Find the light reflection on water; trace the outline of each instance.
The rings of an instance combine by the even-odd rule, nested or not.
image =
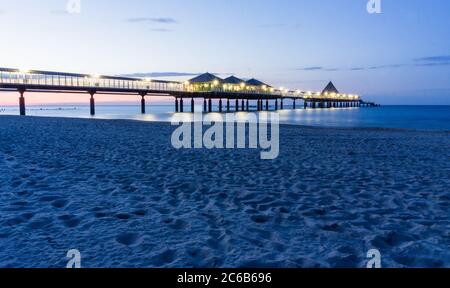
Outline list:
[[[363,127],[396,128],[427,130],[450,130],[450,106],[384,106],[377,108],[349,108],[327,109],[302,109],[292,110],[290,106],[285,106],[285,110],[278,111],[280,123],[285,124],[332,127]],[[175,114],[184,121],[193,121],[193,113],[174,113],[174,105],[148,105],[146,115],[140,114],[140,105],[97,105],[96,110],[97,115],[92,118],[89,114],[89,106],[76,106],[62,105],[60,106],[27,106],[27,115],[32,116],[108,119],[127,119],[154,122],[170,122]],[[18,115],[18,107],[0,107],[0,115]],[[225,114],[214,112],[207,117],[211,120],[220,121],[225,118]],[[238,120],[246,120],[248,116],[247,112],[232,113]],[[195,105],[196,112],[202,110],[202,105]],[[268,113],[260,111],[262,116]],[[190,110],[186,104],[185,111]],[[218,107],[214,107],[214,111],[218,111]]]

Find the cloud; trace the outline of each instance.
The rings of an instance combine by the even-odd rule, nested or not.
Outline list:
[[[415,66],[422,67],[427,67],[446,66],[450,66],[450,57],[449,55],[446,55],[442,56],[435,56],[418,58],[414,59],[415,62]]]
[[[148,72],[146,73],[135,73],[123,75],[121,75],[119,76],[126,77],[130,77],[143,78],[150,77],[148,78],[156,77],[154,78],[163,77],[175,77],[192,76],[196,76],[200,74],[201,73],[181,72]]]
[[[450,62],[443,62],[441,63],[421,63],[415,64],[415,66],[422,67],[427,67],[444,66],[450,66]]]
[[[162,24],[175,24],[178,22],[174,19],[169,17],[160,18],[142,17],[138,17],[136,18],[129,18],[125,21],[132,23],[146,23],[146,22]]]
[[[172,32],[175,30],[163,28],[153,28],[155,29],[150,29],[154,32]]]
[[[450,66],[450,55],[445,55],[441,56],[424,57],[412,59],[412,63],[404,64],[389,64],[369,66],[358,66],[350,68],[329,68],[322,66],[318,66],[304,67],[295,70],[300,71],[323,71],[327,72],[340,71],[356,71],[373,70],[394,69],[404,67],[429,67],[446,66]]]
[[[297,69],[299,71],[323,71],[327,72],[344,71],[357,71],[372,70],[387,69],[398,68],[403,67],[408,65],[405,64],[390,64],[386,65],[370,66],[365,67],[361,66],[360,67],[344,68],[329,68],[322,66],[316,66],[308,67]]]
[[[324,67],[320,66],[313,66],[311,67],[306,67],[297,69],[297,70],[302,71],[317,71],[324,70]]]
[[[374,70],[387,69],[398,68],[403,67],[408,65],[402,64],[387,64],[389,65],[385,65],[373,66],[367,67],[368,70]]]
[[[450,62],[450,55],[446,55],[442,56],[435,56],[418,58],[414,59],[415,62],[419,62],[436,63],[446,63]]]
[[[338,71],[341,69],[337,68],[328,68],[321,66],[313,66],[309,67],[305,67],[297,69],[295,70],[302,71],[325,71],[329,72]]]

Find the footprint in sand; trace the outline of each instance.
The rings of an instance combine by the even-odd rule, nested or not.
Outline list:
[[[152,259],[152,265],[157,266],[161,266],[163,265],[172,263],[175,259],[176,258],[176,254],[174,250],[172,250],[168,249],[156,256]]]
[[[66,207],[69,202],[67,200],[63,199],[61,199],[53,201],[51,205],[56,208],[62,208]]]
[[[136,233],[121,233],[123,234],[119,234],[116,238],[116,241],[121,244],[127,246],[134,246],[138,245],[142,242],[143,238],[140,234]]]
[[[255,216],[251,216],[251,220],[256,223],[261,224],[268,223],[266,222],[270,221],[270,217],[266,215],[253,215]]]
[[[143,217],[147,215],[147,212],[144,210],[137,210],[132,213],[135,215],[141,217]]]
[[[390,231],[381,235],[377,235],[371,242],[371,243],[374,247],[387,248],[398,246],[403,243],[407,242],[411,242],[415,240],[413,236],[403,233],[394,231]]]
[[[52,202],[56,200],[58,200],[61,198],[57,196],[44,196],[38,199],[40,200],[37,201],[42,202]]]
[[[167,218],[162,221],[169,226],[171,228],[176,230],[180,230],[186,228],[188,224],[187,222],[181,219]]]
[[[28,226],[32,229],[43,229],[53,224],[53,218],[47,217],[43,217],[37,219],[32,222],[30,222]]]
[[[120,213],[116,215],[117,218],[121,220],[127,220],[131,218],[132,217],[128,214],[124,213]]]
[[[58,219],[63,222],[64,226],[68,228],[73,228],[77,227],[80,223],[82,221],[78,218],[74,216],[70,215],[61,215],[63,216],[59,216]]]

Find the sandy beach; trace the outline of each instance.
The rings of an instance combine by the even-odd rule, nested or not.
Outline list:
[[[0,116],[0,267],[65,267],[67,250],[79,249],[85,267],[365,267],[367,250],[374,248],[381,250],[383,267],[450,267],[450,133],[373,129],[339,129],[280,126],[280,156],[274,160],[260,160],[259,150],[175,150],[170,143],[173,127],[168,124],[120,120],[102,120]]]

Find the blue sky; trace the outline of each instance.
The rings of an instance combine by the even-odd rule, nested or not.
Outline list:
[[[187,0],[81,0],[81,14],[69,14],[65,11],[67,0],[0,0],[0,24],[2,28],[2,41],[0,47],[0,66],[7,67],[104,74],[158,73],[174,72],[192,74],[209,71],[224,74],[235,74],[244,78],[256,77],[275,86],[284,86],[292,89],[321,90],[331,79],[342,92],[361,94],[368,99],[387,104],[450,104],[450,39],[448,30],[450,26],[450,0],[381,0],[382,14],[369,14],[366,9],[367,0],[229,0],[225,1]]]

